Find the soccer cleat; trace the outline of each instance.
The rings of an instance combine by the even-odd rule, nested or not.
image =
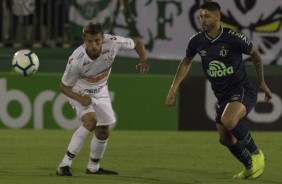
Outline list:
[[[93,172],[88,169],[86,169],[86,174],[91,174],[106,175],[118,175],[118,172],[108,170],[102,169],[104,168],[100,168],[95,172]]]
[[[241,172],[237,174],[232,178],[234,179],[254,179],[262,175],[264,171],[265,163],[265,159],[264,155],[260,149],[258,154],[256,154],[252,155],[252,167],[249,169],[245,169]]]
[[[61,176],[72,176],[71,172],[70,171],[70,167],[69,166],[65,166],[63,167],[58,167],[57,172],[56,170],[56,175]]]

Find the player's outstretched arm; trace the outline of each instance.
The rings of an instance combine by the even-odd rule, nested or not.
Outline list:
[[[265,82],[264,77],[264,73],[262,59],[260,54],[258,50],[254,47],[253,47],[250,53],[252,60],[254,64],[255,68],[256,69],[259,82],[259,86],[261,90],[265,92],[265,101],[270,101],[272,97],[272,94],[270,90]]]
[[[147,59],[146,50],[144,44],[140,39],[136,38],[133,39],[133,40],[135,44],[134,50],[135,50],[139,57],[139,62],[136,66],[136,69],[140,71],[141,74],[144,74],[148,72],[149,70],[149,65]]]
[[[168,95],[167,95],[165,104],[169,106],[175,106],[176,104],[176,93],[179,86],[181,82],[185,77],[189,71],[191,67],[192,63],[192,59],[184,58],[180,63],[178,67],[177,71],[171,86],[169,90]]]

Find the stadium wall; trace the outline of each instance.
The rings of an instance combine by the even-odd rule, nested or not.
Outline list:
[[[30,77],[22,77],[14,75],[10,73],[1,73],[0,82],[0,128],[9,128],[18,129],[22,128],[33,129],[72,129],[78,127],[80,124],[75,117],[74,112],[69,105],[65,96],[59,92],[59,87],[61,74],[47,74],[39,73]],[[117,129],[130,130],[177,130],[177,108],[169,108],[164,105],[166,94],[172,80],[171,76],[163,75],[151,75],[143,76],[136,74],[112,74],[109,81],[109,88],[112,102],[117,118]]]
[[[214,121],[216,105],[216,99],[212,91],[210,84],[204,77],[200,76],[189,76],[184,79],[181,85],[180,89],[179,118],[179,130],[215,130],[215,121]],[[264,93],[259,91],[258,94],[258,102],[256,106],[247,117],[245,121],[252,130],[271,131],[282,131],[282,125],[281,123],[282,119],[282,86],[278,85],[281,81],[281,76],[272,76],[274,75],[266,77],[266,80],[269,86],[272,91],[273,96],[271,102],[264,102]],[[250,76],[250,80],[256,85],[256,78]]]

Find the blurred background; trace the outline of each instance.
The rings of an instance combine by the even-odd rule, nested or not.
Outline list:
[[[75,48],[82,43],[82,28],[90,21],[98,21],[104,24],[105,33],[114,34],[126,37],[139,37],[145,43],[151,68],[150,75],[140,77],[135,70],[135,65],[138,61],[134,52],[120,52],[113,66],[112,75],[109,81],[113,104],[118,117],[118,129],[172,130],[215,130],[213,122],[215,110],[215,100],[209,86],[201,71],[201,64],[197,56],[188,77],[183,81],[180,90],[178,107],[172,109],[165,107],[164,102],[168,90],[179,62],[185,55],[186,47],[190,37],[199,31],[198,10],[202,0],[146,0],[142,1],[132,0],[0,0],[0,128],[62,128],[71,129],[77,127],[78,123],[64,96],[59,91],[60,77],[64,71],[67,59]],[[281,83],[282,63],[282,0],[234,0],[230,1],[222,0],[214,0],[222,6],[222,26],[244,33],[260,51],[264,62],[266,79],[274,93],[272,102],[268,103],[263,102],[263,94],[259,93],[259,104],[250,115],[247,121],[250,127],[257,130],[282,130],[282,86],[277,84]],[[11,61],[14,53],[21,49],[30,49],[38,55],[40,62],[39,70],[34,76],[25,78],[13,75]],[[256,74],[249,57],[243,56],[251,79],[256,84]]]

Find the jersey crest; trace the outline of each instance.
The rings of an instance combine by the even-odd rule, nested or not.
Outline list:
[[[228,53],[228,49],[225,49],[224,45],[220,51],[219,56],[223,57],[227,57],[226,56]]]

